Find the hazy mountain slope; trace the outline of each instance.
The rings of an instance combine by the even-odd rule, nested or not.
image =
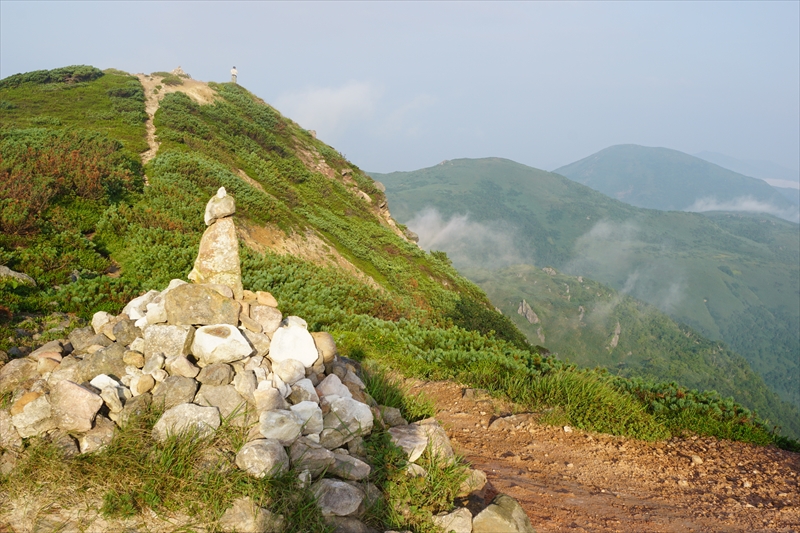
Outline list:
[[[769,161],[753,160],[743,160],[715,152],[703,151],[692,155],[738,173],[767,181],[773,181],[778,180],[796,183],[800,183],[800,172],[776,164]]]
[[[754,372],[747,361],[721,343],[708,340],[687,326],[678,324],[654,307],[616,291],[589,278],[566,275],[528,265],[515,265],[500,269],[467,269],[462,272],[484,289],[494,304],[526,334],[531,342],[546,346],[560,358],[588,367],[600,366],[622,376],[641,377],[658,381],[675,381],[700,390],[716,390],[724,396],[734,397],[762,413],[771,413],[771,418],[793,434],[800,434],[800,410],[789,408],[766,386],[762,377]]]
[[[779,187],[773,187],[791,202],[796,205],[800,205],[800,189],[795,188]]]
[[[765,212],[797,222],[797,208],[771,187],[761,180],[736,173],[699,158],[671,149],[646,147],[634,145],[620,145],[607,148],[581,160],[559,168],[553,171],[612,197],[635,206],[655,209],[704,211],[715,210],[739,210]]]
[[[798,365],[800,318],[800,242],[797,225],[767,216],[722,213],[713,215],[640,209],[620,202],[560,176],[501,159],[491,158],[475,160],[453,160],[419,171],[372,175],[384,183],[395,216],[421,235],[421,244],[448,251],[457,267],[508,265],[521,262],[554,267],[574,275],[588,276],[653,305],[710,338],[725,340],[766,378],[767,384],[785,399],[800,405]],[[418,214],[427,207],[435,208],[442,218],[435,221]],[[461,229],[451,216],[469,214]],[[483,245],[487,240],[495,246],[487,256]],[[487,239],[475,239],[485,233]]]

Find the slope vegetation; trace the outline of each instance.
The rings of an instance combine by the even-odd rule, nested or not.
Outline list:
[[[797,225],[773,217],[725,213],[705,215],[640,209],[620,202],[560,176],[499,158],[472,160],[453,160],[419,171],[372,175],[385,184],[395,216],[421,234],[421,245],[446,250],[458,268],[507,266],[521,263],[552,267],[571,274],[590,277],[653,305],[712,340],[723,340],[746,358],[771,389],[793,404],[800,405],[800,379],[797,356],[800,350],[800,250]],[[436,212],[421,213],[429,207]]]
[[[797,209],[784,197],[762,180],[739,174],[705,160],[671,149],[646,147],[634,145],[619,145],[610,147],[576,162],[559,168],[555,172],[612,197],[638,207],[666,210],[708,211],[713,210],[738,210],[770,213],[797,222],[798,218]]]

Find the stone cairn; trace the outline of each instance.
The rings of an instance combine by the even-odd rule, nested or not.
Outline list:
[[[308,331],[304,319],[294,316],[283,317],[272,294],[242,289],[236,233],[232,218],[235,201],[222,188],[208,203],[205,214],[206,229],[189,283],[174,279],[163,291],[149,291],[128,303],[119,316],[97,311],[89,326],[71,331],[67,339],[52,341],[0,368],[0,394],[13,393],[10,409],[0,410],[0,472],[10,473],[25,437],[43,436],[60,446],[67,457],[99,451],[111,442],[116,427],[153,404],[163,405],[164,412],[153,428],[152,437],[162,441],[172,434],[198,438],[212,434],[224,420],[250,429],[248,441],[236,454],[235,466],[258,478],[295,468],[303,485],[310,487],[324,516],[342,532],[373,532],[358,519],[370,502],[382,497],[378,489],[366,481],[371,471],[362,440],[377,423],[387,429],[393,442],[408,455],[410,476],[426,476],[425,470],[415,462],[427,448],[446,462],[455,458],[446,433],[434,418],[408,424],[398,409],[377,404],[365,390],[359,363],[339,355],[330,333]],[[518,503],[502,493],[474,517],[466,507],[432,518],[444,531],[460,533],[532,532],[531,524]],[[284,520],[246,498],[235,501],[219,523],[223,531],[254,532],[281,531]],[[465,498],[484,489],[486,475],[472,469],[459,494]]]

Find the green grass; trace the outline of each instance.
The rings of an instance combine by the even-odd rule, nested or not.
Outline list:
[[[255,478],[238,469],[232,462],[235,454],[245,441],[244,429],[225,424],[211,437],[197,439],[187,435],[175,435],[160,443],[151,440],[151,429],[161,413],[155,408],[130,421],[124,428],[116,432],[112,444],[98,452],[66,460],[58,448],[48,441],[38,438],[30,439],[19,463],[8,478],[0,481],[0,489],[10,494],[31,494],[42,490],[53,491],[48,496],[57,499],[66,495],[97,494],[102,495],[101,513],[108,518],[127,518],[139,515],[149,509],[160,515],[175,513],[190,516],[196,526],[214,526],[235,499],[247,496],[259,505],[285,517],[288,532],[331,531],[325,524],[309,490],[298,486],[297,472],[292,471],[273,477]],[[202,467],[200,460],[213,451],[219,459],[219,464]]]

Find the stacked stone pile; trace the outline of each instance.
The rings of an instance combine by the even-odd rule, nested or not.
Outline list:
[[[271,293],[242,290],[240,277],[231,268],[232,259],[218,257],[230,251],[228,223],[234,206],[222,189],[207,208],[207,229],[193,275],[204,284],[174,280],[162,291],[151,291],[132,300],[117,317],[104,312],[95,313],[90,326],[72,331],[67,339],[47,343],[23,358],[12,360],[0,369],[0,394],[12,393],[10,409],[0,410],[0,448],[5,450],[0,467],[8,472],[26,437],[43,436],[58,444],[68,456],[94,452],[109,444],[117,426],[154,404],[165,409],[151,432],[154,439],[163,440],[174,434],[193,439],[210,435],[225,421],[249,429],[248,441],[235,455],[235,465],[253,476],[262,477],[294,469],[303,484],[310,487],[323,514],[341,531],[372,531],[359,520],[369,502],[383,496],[367,480],[371,470],[362,439],[377,425],[387,429],[393,441],[409,455],[408,476],[426,476],[424,469],[414,463],[426,449],[446,461],[453,461],[453,451],[444,430],[433,418],[408,425],[398,409],[378,405],[366,391],[358,362],[339,356],[331,334],[308,331],[306,321],[296,316],[284,317]],[[466,507],[433,519],[447,531],[466,532],[533,531],[518,503],[503,495],[474,517]],[[245,499],[236,501],[219,525],[227,531],[281,531],[283,519]],[[482,488],[486,477],[475,470],[463,488],[463,496]]]

